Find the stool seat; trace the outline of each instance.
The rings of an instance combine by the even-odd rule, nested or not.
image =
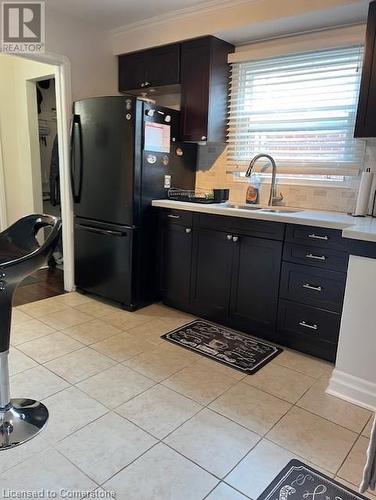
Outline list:
[[[18,246],[13,242],[6,238],[2,238],[0,242],[0,266],[5,265],[9,265],[8,263],[12,261],[17,260],[28,255],[30,252],[30,250]]]
[[[0,234],[0,451],[22,444],[35,436],[43,429],[48,419],[48,410],[42,403],[28,399],[10,399],[9,371],[8,360],[10,341],[12,309],[13,296],[18,285],[28,276],[32,274],[46,264],[58,241],[61,230],[61,219],[47,215],[34,214],[22,218]],[[48,232],[45,236],[43,243],[39,243],[37,235],[42,228],[47,228]]]
[[[45,256],[46,252],[51,253],[51,246],[55,246],[61,230],[61,219],[47,215],[30,215],[21,219],[0,234],[0,268],[4,268],[20,264],[28,260],[32,269],[36,267],[39,269],[37,262],[41,262]],[[41,246],[36,237],[41,228],[50,228],[50,233],[46,238]],[[39,259],[34,261],[31,259]]]

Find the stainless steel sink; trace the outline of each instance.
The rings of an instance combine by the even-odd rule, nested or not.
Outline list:
[[[251,205],[247,205],[231,203],[227,203],[226,206],[227,207],[229,208],[242,209],[253,211],[262,210],[262,207],[258,206]]]
[[[301,212],[304,210],[300,209],[296,209],[283,207],[279,208],[280,207],[274,207],[272,208],[263,208],[259,210],[261,211],[271,213],[294,213]]]
[[[232,203],[227,203],[226,206],[230,208],[241,209],[252,211],[259,211],[271,213],[294,213],[301,212],[304,210],[300,209],[297,209],[285,207],[266,207],[254,205],[248,205]]]

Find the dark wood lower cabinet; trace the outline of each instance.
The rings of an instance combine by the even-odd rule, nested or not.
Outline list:
[[[319,247],[306,248],[306,244],[295,242],[290,228],[288,242],[284,242],[284,224],[279,231],[270,231],[270,222],[252,220],[248,226],[244,218],[241,225],[238,219],[224,216],[222,225],[218,216],[204,216],[186,211],[165,211],[160,212],[161,225],[159,251],[160,288],[163,301],[168,305],[230,327],[331,361],[335,359],[339,331],[346,273],[323,269],[319,266],[296,264],[294,254],[302,251],[312,253],[318,250],[326,256],[332,252],[333,238],[339,236],[332,231],[330,237],[319,241]],[[310,228],[309,234],[319,234],[317,228]]]
[[[268,336],[275,330],[276,323],[282,242],[247,236],[203,228],[199,228],[194,236],[193,254],[191,307],[194,313],[212,320],[225,323],[231,326],[255,335],[262,333]]]
[[[276,323],[282,249],[282,242],[240,235],[234,248],[234,252],[230,308],[230,318],[234,327],[255,335],[262,334],[268,336],[275,331]]]
[[[166,223],[161,226],[159,245],[159,284],[160,292],[164,301],[170,305],[177,307],[186,308],[189,303],[190,299],[191,260],[192,256],[192,228],[187,226],[174,223]]]
[[[337,313],[281,299],[279,304],[278,331],[281,344],[321,358],[330,361],[335,361],[340,323],[341,315]]]
[[[279,343],[330,361],[335,361],[340,327],[341,314],[346,280],[346,273],[349,255],[348,242],[343,240],[339,230],[297,226],[288,226],[284,246],[277,328]]]
[[[276,327],[276,322],[282,251],[283,242],[239,233],[239,220],[226,218],[222,227],[218,223],[218,218],[213,219],[213,228],[209,228],[211,221],[197,214],[192,218],[183,210],[178,218],[176,211],[163,211],[160,216],[161,225],[159,266],[160,272],[160,287],[162,298],[167,305],[178,307],[204,318],[231,326],[254,335],[262,334],[270,338]],[[252,221],[250,226],[257,235],[268,233],[270,223]],[[273,232],[272,237],[283,237],[283,232],[278,234]],[[192,227],[187,228],[187,221],[191,222]]]
[[[191,295],[191,306],[193,311],[200,316],[211,319],[215,321],[225,321],[228,316],[233,246],[232,235],[228,233],[204,228],[195,229],[193,249]]]

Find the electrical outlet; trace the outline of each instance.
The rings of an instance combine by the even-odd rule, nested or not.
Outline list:
[[[164,188],[166,189],[170,189],[171,187],[171,175],[165,175],[164,178]]]

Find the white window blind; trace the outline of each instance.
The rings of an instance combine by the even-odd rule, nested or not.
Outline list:
[[[312,175],[357,175],[363,163],[364,149],[364,141],[354,140],[353,135],[359,90],[363,50],[360,46],[304,53],[256,61],[236,63],[232,64],[228,137],[228,158],[230,166],[244,169],[255,154],[263,152],[270,154],[276,159],[280,172]]]

